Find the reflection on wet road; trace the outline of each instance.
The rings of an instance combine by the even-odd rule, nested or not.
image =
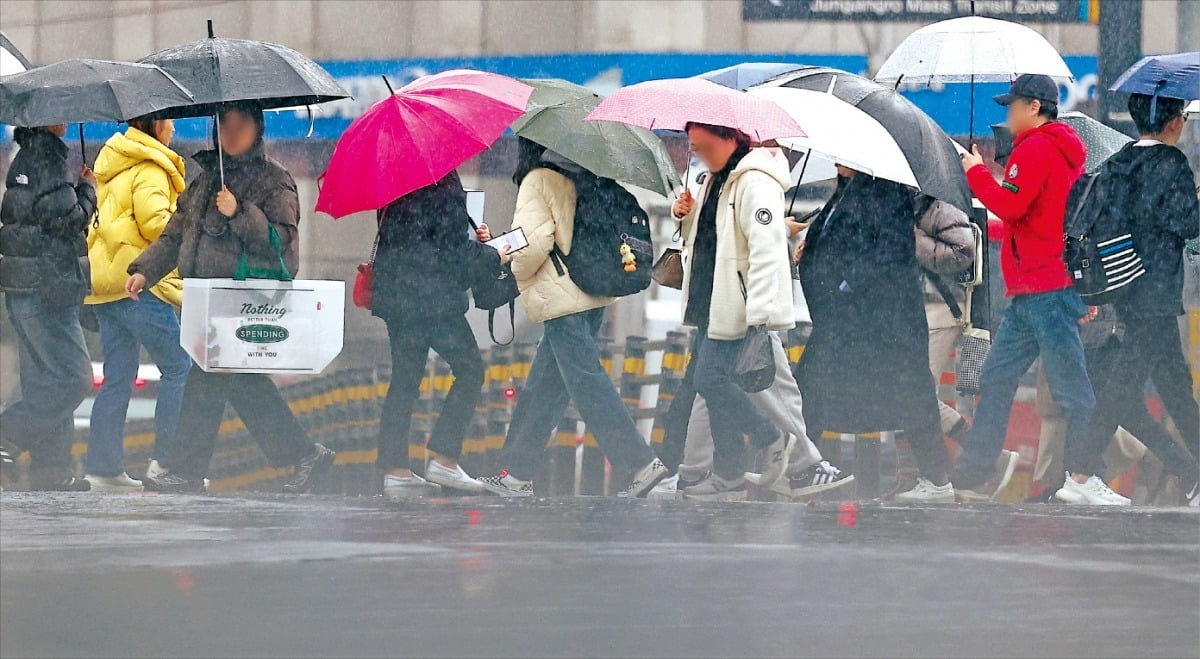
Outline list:
[[[0,654],[6,656],[684,656],[1195,656],[1200,654],[1200,517],[1193,509],[1141,509],[1106,511],[1040,505],[908,508],[846,505],[705,504],[588,498],[514,501],[480,497],[401,505],[368,498],[61,495],[7,492],[0,496]]]

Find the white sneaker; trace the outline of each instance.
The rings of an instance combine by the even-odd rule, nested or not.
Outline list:
[[[912,490],[895,495],[893,502],[906,504],[915,503],[955,503],[955,491],[953,485],[948,481],[945,485],[937,486],[924,477],[919,477],[916,485]]]
[[[655,458],[636,473],[628,486],[617,494],[619,498],[637,498],[643,496],[669,472],[660,459]]]
[[[386,498],[393,501],[413,501],[429,496],[436,496],[440,491],[440,487],[414,474],[408,477],[396,476],[388,474],[384,478],[383,493]]]
[[[166,473],[167,470],[156,460],[152,459],[149,463],[145,474],[145,478],[154,479],[159,477]]]
[[[745,501],[747,496],[744,477],[728,480],[714,474],[709,474],[707,478],[697,484],[684,488],[683,493],[684,498],[690,500],[725,501]]]
[[[679,476],[677,474],[667,478],[661,479],[647,494],[645,498],[655,500],[675,500],[678,495],[678,488]]]
[[[89,482],[91,488],[90,492],[111,493],[121,493],[139,491],[143,490],[142,482],[131,478],[124,472],[119,475],[114,477],[103,477],[91,475],[85,475],[85,480]]]
[[[144,479],[156,479],[166,474],[169,471],[157,461],[152,459],[148,465]],[[202,481],[205,491],[208,490],[210,483],[210,479],[204,477]]]
[[[436,460],[430,460],[426,469],[425,478],[430,482],[448,488],[471,492],[481,493],[486,491],[481,483],[470,476],[462,469],[461,465],[457,465],[453,468],[446,467]]]
[[[1065,483],[1054,495],[1056,499],[1071,504],[1118,506],[1131,506],[1131,500],[1113,491],[1097,475],[1092,475],[1085,483],[1081,484],[1075,481],[1071,474],[1067,471]]]
[[[477,479],[485,490],[504,497],[529,497],[533,495],[533,488],[532,481],[523,481],[509,475],[507,471],[502,471],[499,475],[481,477]]]
[[[797,441],[795,436],[788,434],[782,434],[777,440],[766,448],[767,461],[762,472],[759,476],[756,483],[759,487],[768,488],[784,479],[790,462],[791,454],[795,449]]]

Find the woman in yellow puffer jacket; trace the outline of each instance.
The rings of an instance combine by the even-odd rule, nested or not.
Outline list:
[[[185,187],[185,161],[169,147],[174,131],[172,120],[132,119],[126,132],[114,134],[99,152],[94,169],[98,181],[97,214],[89,227],[88,250],[92,276],[92,293],[84,302],[92,306],[99,321],[104,358],[104,380],[92,410],[85,470],[93,492],[140,490],[142,484],[125,473],[123,445],[126,414],[138,372],[141,347],[145,347],[161,372],[157,393],[155,450],[147,474],[156,474],[176,433],[184,387],[192,361],[180,344],[180,328],[177,311],[182,301],[182,282],[177,273],[170,274],[137,301],[127,298],[123,289],[129,264],[159,237],[176,208],[177,199]]]

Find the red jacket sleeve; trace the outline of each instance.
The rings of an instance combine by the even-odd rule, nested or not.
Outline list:
[[[1037,143],[1032,141],[1018,146],[1011,155],[1007,163],[1003,181],[998,183],[984,165],[978,165],[967,171],[967,178],[970,189],[985,207],[1006,223],[1016,223],[1024,217],[1033,201],[1040,195],[1048,176],[1048,168],[1037,150]]]

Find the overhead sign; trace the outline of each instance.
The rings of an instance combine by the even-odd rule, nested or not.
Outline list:
[[[1087,22],[1094,19],[1098,8],[1098,0],[743,0],[743,18],[749,21],[932,21],[975,15],[1024,22]]]

